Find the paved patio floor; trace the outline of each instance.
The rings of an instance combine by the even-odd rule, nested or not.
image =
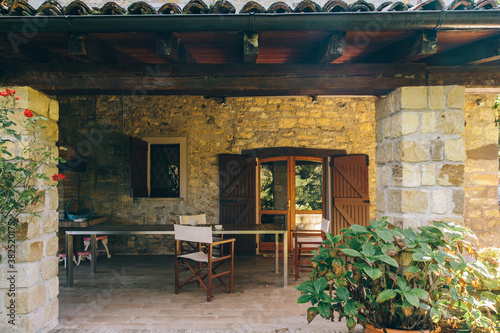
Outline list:
[[[74,270],[75,283],[73,288],[65,288],[66,276],[64,268],[60,266],[59,279],[60,283],[59,300],[60,309],[59,324],[51,333],[82,332],[288,332],[348,332],[344,323],[333,322],[317,317],[311,324],[307,324],[306,315],[307,304],[297,304],[296,299],[300,294],[295,288],[301,281],[295,282],[290,272],[288,287],[282,288],[282,275],[273,273],[274,263],[273,258],[263,258],[259,256],[242,256],[235,259],[234,293],[230,294],[221,288],[215,289],[212,303],[207,303],[205,291],[194,284],[187,286],[178,295],[174,293],[173,256],[114,256],[110,259],[100,257],[98,263],[98,273],[91,275],[88,260]],[[362,328],[358,325],[356,332],[362,332]],[[305,272],[302,281],[307,277]]]

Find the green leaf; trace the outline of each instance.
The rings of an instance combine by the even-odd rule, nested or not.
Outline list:
[[[370,256],[374,256],[376,252],[375,250],[375,246],[373,244],[369,243],[364,243],[362,246],[362,251],[364,255],[368,257]]]
[[[419,288],[415,288],[411,290],[412,294],[414,294],[421,299],[427,299],[429,295],[428,292],[423,289]]]
[[[312,295],[308,294],[302,294],[304,295],[300,295],[297,300],[297,303],[306,303],[311,301],[314,297]]]
[[[386,243],[388,243],[393,237],[393,233],[389,230],[381,229],[383,230],[375,229],[375,232],[379,238],[380,238]]]
[[[414,274],[421,272],[421,269],[415,266],[411,266],[407,268],[407,272]]]
[[[336,291],[337,296],[343,301],[346,302],[349,300],[350,294],[347,288],[343,286],[339,286]]]
[[[348,319],[346,324],[349,329],[350,329],[356,325],[356,321],[351,317],[348,318],[350,319]]]
[[[418,252],[414,252],[412,256],[414,261],[423,262],[430,261],[432,258],[426,254],[420,251]]]
[[[420,306],[420,302],[418,296],[412,293],[412,291],[406,293],[404,293],[404,296],[407,301],[412,305],[416,307],[418,307]]]
[[[370,231],[369,229],[365,227],[360,225],[355,224],[350,227],[351,230],[356,232],[359,233],[370,233]]]
[[[324,291],[327,285],[327,282],[326,277],[323,276],[316,280],[314,284],[314,288],[316,293],[319,294]]]
[[[399,267],[399,266],[396,260],[393,258],[386,255],[379,255],[375,258],[386,263],[394,267]]]
[[[330,316],[330,309],[329,304],[328,304],[324,302],[320,302],[318,305],[318,309],[321,316],[325,318],[329,318]]]
[[[358,309],[356,305],[355,305],[353,301],[349,302],[344,306],[344,312],[348,314],[356,315]]]
[[[391,289],[386,289],[380,293],[376,300],[377,303],[381,303],[389,299],[390,299],[394,298],[397,294],[397,292],[395,290]]]
[[[339,235],[334,236],[330,233],[327,232],[326,234],[327,238],[332,244],[339,243],[341,241],[342,237],[343,236]]]
[[[315,291],[313,283],[310,281],[305,281],[299,285],[295,287],[298,291],[311,293],[315,293]]]
[[[403,278],[399,276],[397,278],[397,283],[400,289],[403,291],[406,289],[407,285],[407,281]]]
[[[363,269],[368,276],[372,279],[375,280],[381,277],[382,273],[382,272],[380,269],[366,265],[366,266],[363,267]]]
[[[359,252],[355,250],[351,249],[340,249],[340,251],[344,252],[346,255],[354,257],[362,257],[362,254]]]

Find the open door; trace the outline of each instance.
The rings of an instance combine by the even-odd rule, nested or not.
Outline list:
[[[332,157],[330,164],[331,168],[331,180],[332,184],[331,188],[332,198],[332,229],[331,231],[333,235],[339,234],[342,228],[347,228],[353,224],[357,224],[365,226],[369,225],[369,208],[370,204],[369,193],[368,165],[369,160],[367,155],[346,155],[348,156]]]
[[[221,154],[219,157],[219,184],[220,206],[220,224],[230,224],[243,225],[256,224],[256,211],[255,207],[256,199],[256,160],[247,156],[241,155]],[[236,239],[235,246],[235,252],[239,254],[250,254],[254,255],[256,252],[256,240],[255,235],[233,235]]]

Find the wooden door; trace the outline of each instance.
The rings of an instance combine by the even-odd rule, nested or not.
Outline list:
[[[332,196],[332,235],[339,234],[341,229],[356,224],[367,226],[369,223],[369,208],[370,202],[369,198],[368,155],[348,155],[339,157],[332,157],[330,165],[331,166]]]
[[[220,205],[220,223],[225,224],[248,225],[257,223],[255,206],[256,200],[256,162],[254,158],[242,155],[221,154],[219,157],[219,183]],[[256,240],[255,235],[235,235],[236,240],[235,245],[235,252],[241,254],[256,254]]]

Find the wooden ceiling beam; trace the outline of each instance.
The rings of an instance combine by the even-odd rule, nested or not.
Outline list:
[[[240,64],[226,65],[144,64],[9,64],[3,66],[0,84],[7,85],[27,85],[50,94],[129,94],[134,91],[141,94],[228,96],[353,95],[384,95],[398,87],[407,86],[460,85],[468,87],[500,87],[500,67],[486,66],[428,67],[424,64],[355,64],[323,65],[306,64],[298,65],[286,64],[250,65]]]
[[[249,64],[255,64],[258,56],[259,38],[259,37],[258,33],[244,33],[243,36],[243,47],[244,63]]]
[[[434,30],[423,30],[418,32],[414,35],[403,40],[392,44],[379,50],[355,60],[356,63],[407,63],[415,61],[436,53],[437,49],[437,32]]]
[[[500,59],[500,35],[491,37],[468,44],[451,50],[434,55],[423,60],[423,62],[430,66],[447,66],[470,65],[476,65],[498,60]]]
[[[331,33],[328,37],[320,41],[309,54],[305,58],[304,62],[309,63],[315,63],[328,64],[332,62],[343,55],[345,50],[346,36],[346,31],[336,32]]]

